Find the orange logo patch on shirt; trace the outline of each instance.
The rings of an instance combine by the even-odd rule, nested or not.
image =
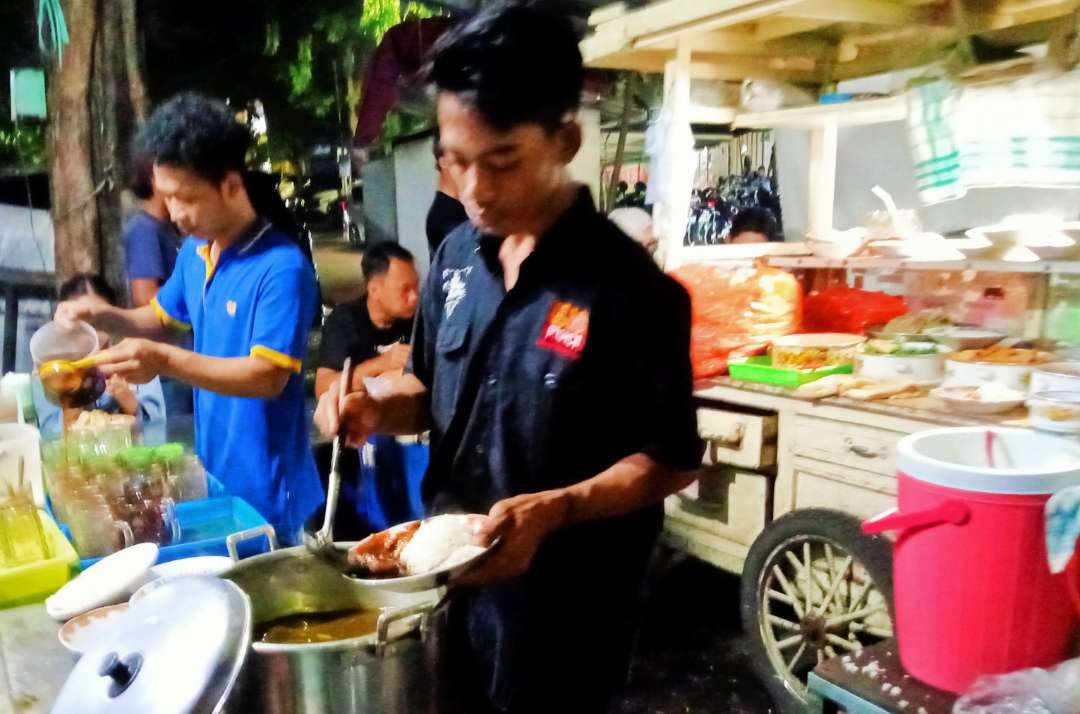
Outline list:
[[[565,301],[555,301],[544,324],[540,337],[537,343],[541,348],[549,349],[567,357],[575,358],[579,357],[585,346],[589,322],[589,311]]]

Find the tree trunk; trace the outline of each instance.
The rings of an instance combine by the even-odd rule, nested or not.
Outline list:
[[[126,185],[130,170],[130,146],[137,124],[145,113],[146,98],[139,61],[134,0],[64,0],[63,5],[71,36],[61,63],[54,60],[49,68],[49,147],[57,281],[61,281],[77,272],[99,272],[123,294],[125,286],[121,237],[122,208],[120,187]]]

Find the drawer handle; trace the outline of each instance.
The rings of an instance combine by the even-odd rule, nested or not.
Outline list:
[[[885,458],[887,454],[887,449],[883,447],[879,449],[873,449],[856,443],[848,436],[844,441],[846,449],[851,453],[862,458],[871,459],[876,459]]]
[[[706,432],[701,432],[701,437],[705,440],[721,448],[736,449],[740,448],[745,434],[745,425],[741,424],[736,424],[726,433],[722,434]]]

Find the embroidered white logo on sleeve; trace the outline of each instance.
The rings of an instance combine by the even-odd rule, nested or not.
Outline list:
[[[450,317],[458,305],[465,297],[467,293],[466,279],[472,271],[472,266],[459,269],[444,269],[442,273],[445,298],[444,306],[446,317]]]

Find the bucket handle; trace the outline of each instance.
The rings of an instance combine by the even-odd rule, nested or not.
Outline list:
[[[957,525],[964,523],[970,515],[970,509],[963,502],[952,500],[947,500],[935,506],[921,510],[901,513],[898,508],[891,509],[863,523],[862,528],[863,532],[868,535],[878,534],[891,531],[901,531],[916,528],[930,527],[946,523]]]

